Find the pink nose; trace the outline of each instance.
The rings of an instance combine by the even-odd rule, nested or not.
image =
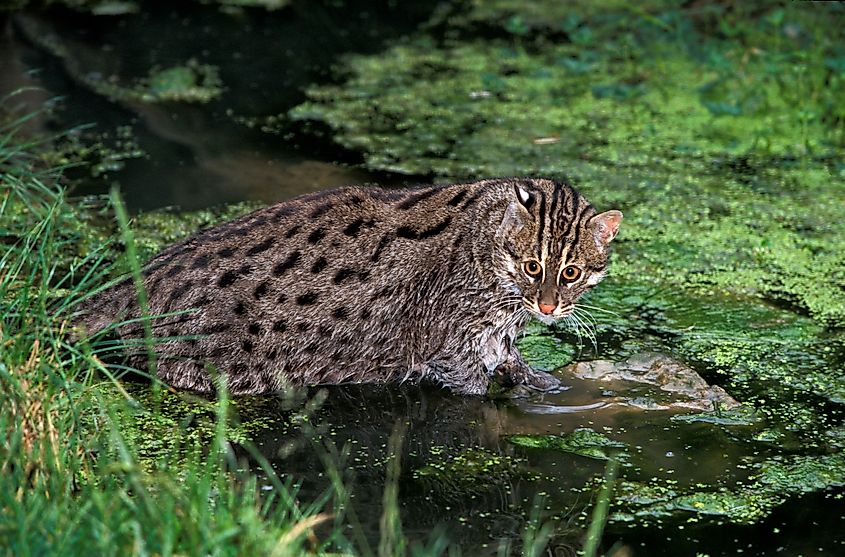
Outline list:
[[[540,311],[544,314],[551,314],[555,311],[555,306],[553,305],[548,305],[540,303],[541,304],[538,304]]]

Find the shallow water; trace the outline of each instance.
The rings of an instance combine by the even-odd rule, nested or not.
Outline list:
[[[398,179],[353,168],[355,157],[323,148],[286,130],[272,136],[238,123],[241,118],[285,112],[304,98],[302,89],[313,81],[325,79],[334,60],[343,52],[370,52],[418,22],[430,8],[411,6],[387,8],[362,3],[331,7],[301,2],[282,15],[248,12],[237,17],[213,10],[198,10],[191,4],[173,3],[124,18],[93,18],[58,9],[48,14],[22,14],[10,23],[0,56],[0,94],[28,85],[46,88],[46,93],[32,96],[31,108],[37,108],[45,97],[61,96],[60,108],[47,125],[60,130],[94,123],[85,133],[90,136],[105,134],[104,143],[114,148],[119,128],[129,126],[143,157],[125,159],[103,179],[88,179],[73,192],[79,195],[105,193],[113,179],[118,182],[129,208],[140,212],[169,206],[190,210],[245,200],[273,202],[310,192],[351,184],[375,183],[390,185]],[[127,90],[150,69],[181,65],[192,59],[218,66],[226,88],[219,100],[207,104],[145,103],[129,98],[105,98],[85,83],[88,78],[107,80],[114,75]],[[339,23],[359,19],[354,31]],[[198,53],[197,41],[208,41]]]
[[[352,183],[400,184],[415,178],[362,171],[359,155],[344,151],[282,122],[274,135],[239,122],[286,112],[304,99],[303,87],[330,79],[330,68],[344,52],[370,52],[416,28],[433,10],[428,2],[373,7],[366,3],[297,3],[281,14],[225,13],[182,3],[126,17],[98,19],[58,10],[21,16],[11,24],[0,48],[0,83],[7,89],[34,83],[48,90],[31,96],[33,104],[55,95],[64,96],[60,111],[36,124],[58,130],[94,121],[96,126],[83,132],[119,152],[118,129],[127,126],[143,157],[119,156],[106,174],[81,180],[75,195],[102,194],[116,181],[133,212],[169,207],[190,210],[243,200],[270,202],[309,192]],[[688,411],[642,409],[661,396],[650,386],[602,383],[562,376],[569,389],[557,394],[485,399],[455,397],[431,387],[334,387],[316,412],[303,421],[290,406],[271,397],[259,401],[261,412],[281,417],[278,423],[255,434],[254,442],[280,475],[303,480],[303,500],[328,488],[326,446],[349,451],[336,465],[352,492],[350,521],[360,523],[371,546],[377,546],[389,437],[398,425],[406,430],[401,451],[400,503],[404,530],[412,540],[423,542],[439,527],[469,555],[493,555],[518,551],[527,522],[535,513],[558,524],[551,552],[564,556],[580,545],[604,460],[549,448],[531,448],[515,443],[509,435],[564,436],[586,428],[624,446],[612,449],[623,456],[623,480],[680,492],[730,490],[743,484],[765,458],[801,454],[787,434],[772,443],[763,424],[729,425],[672,419]],[[723,298],[688,300],[671,292],[653,304],[648,286],[607,282],[600,287],[598,303],[620,312],[598,326],[596,346],[565,333],[553,336],[532,332],[541,345],[532,362],[568,360],[622,359],[644,350],[689,357],[708,381],[725,380],[714,371],[706,343],[730,337],[751,321],[759,330],[737,335],[740,341],[766,343],[765,329],[794,324],[796,339],[812,328],[808,319],[764,304],[751,308]],[[637,555],[771,555],[830,555],[844,550],[842,488],[795,497],[753,525],[734,525],[723,515],[678,511],[612,522],[603,542],[606,550],[619,542]],[[85,78],[117,75],[125,87],[154,67],[179,65],[192,57],[219,67],[225,91],[209,104],[147,103],[119,96],[109,98],[87,86]],[[645,199],[655,184],[620,174],[610,187],[640,187]],[[810,351],[800,356],[815,365],[821,357]],[[767,379],[766,389],[777,390],[777,377]],[[723,187],[714,179],[710,189]]]
[[[377,544],[384,483],[384,463],[388,458],[388,441],[397,424],[406,428],[401,457],[400,506],[405,531],[414,541],[425,542],[438,526],[469,555],[496,555],[505,546],[516,552],[529,517],[537,514],[558,525],[551,545],[559,555],[579,546],[586,523],[578,516],[590,509],[591,493],[581,488],[603,472],[605,461],[553,450],[519,447],[506,439],[513,434],[565,434],[586,427],[627,445],[628,456],[622,472],[627,480],[674,485],[679,489],[701,484],[729,487],[749,475],[748,454],[765,457],[771,449],[749,440],[750,427],[727,429],[709,424],[688,424],[671,421],[671,412],[639,410],[628,406],[602,403],[604,389],[594,382],[565,378],[570,388],[562,393],[515,400],[496,400],[454,397],[433,388],[344,387],[328,389],[327,399],[312,419],[314,440],[304,440],[300,431],[283,436],[270,429],[256,436],[256,445],[283,477],[304,478],[304,494],[318,493],[328,485],[320,455],[327,446],[349,450],[339,469],[352,491],[352,510],[373,544]],[[604,542],[606,550],[618,542],[630,547],[634,555],[693,555],[704,547],[710,555],[744,554],[765,556],[776,550],[788,555],[834,554],[845,545],[845,533],[835,526],[845,517],[845,504],[838,498],[816,495],[803,497],[756,526],[715,526],[714,522],[685,515],[652,520],[647,528],[621,523],[610,526]],[[825,533],[812,541],[795,524],[812,525]]]

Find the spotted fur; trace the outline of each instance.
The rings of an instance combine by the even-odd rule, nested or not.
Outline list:
[[[514,345],[514,338],[532,315],[548,322],[569,314],[577,298],[604,277],[609,245],[618,228],[622,213],[611,211],[597,215],[593,207],[570,186],[545,179],[504,179],[399,190],[344,188],[292,199],[207,230],[154,256],[142,272],[153,319],[158,375],[172,386],[204,392],[214,391],[209,366],[222,372],[233,394],[271,392],[289,385],[433,381],[462,394],[485,394],[492,375],[499,372],[509,380],[543,390],[557,387],[557,378],[529,368]],[[127,280],[91,299],[78,319],[79,327],[90,336],[117,322],[116,332],[125,339],[136,339],[143,335],[132,280]],[[576,266],[582,271],[578,281],[560,281],[566,266]],[[526,261],[536,261],[542,270],[535,278],[525,272]],[[147,354],[130,354],[133,365],[144,366]]]

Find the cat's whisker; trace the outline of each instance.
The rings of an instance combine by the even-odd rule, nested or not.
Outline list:
[[[598,323],[597,319],[593,315],[587,311],[576,306],[573,310],[572,313],[584,319],[593,325],[597,325]]]
[[[579,328],[583,328],[585,336],[590,340],[595,350],[598,349],[596,336],[593,330],[589,324],[585,322],[582,318],[575,314],[572,315],[572,316],[578,324]],[[579,342],[580,340],[580,334],[579,336]]]
[[[568,327],[576,336],[578,344],[580,345],[582,344],[582,340],[580,328],[577,320],[574,315],[570,315],[565,318],[565,322]]]
[[[519,308],[522,301],[520,298],[514,298],[510,299],[503,299],[496,302],[489,307],[491,311],[511,310],[515,310]]]

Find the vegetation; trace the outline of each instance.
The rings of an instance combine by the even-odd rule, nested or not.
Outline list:
[[[2,252],[0,256],[0,300],[3,304],[0,325],[0,429],[0,537],[8,554],[197,555],[299,555],[305,542],[320,554],[335,539],[330,535],[321,540],[305,536],[328,516],[319,513],[330,494],[306,505],[296,501],[296,485],[282,481],[269,469],[261,474],[271,489],[259,492],[256,476],[234,457],[230,440],[239,439],[237,427],[231,427],[231,403],[222,387],[215,402],[202,404],[205,411],[213,416],[213,428],[200,440],[186,425],[162,420],[163,415],[130,394],[101,360],[104,354],[70,341],[68,318],[79,300],[98,289],[108,252],[103,246],[83,255],[77,241],[83,226],[55,183],[60,177],[60,169],[43,167],[35,149],[15,136],[17,120],[0,129]],[[127,435],[126,422],[145,420],[158,424],[158,436],[173,450],[160,452],[144,460],[134,439]]]

